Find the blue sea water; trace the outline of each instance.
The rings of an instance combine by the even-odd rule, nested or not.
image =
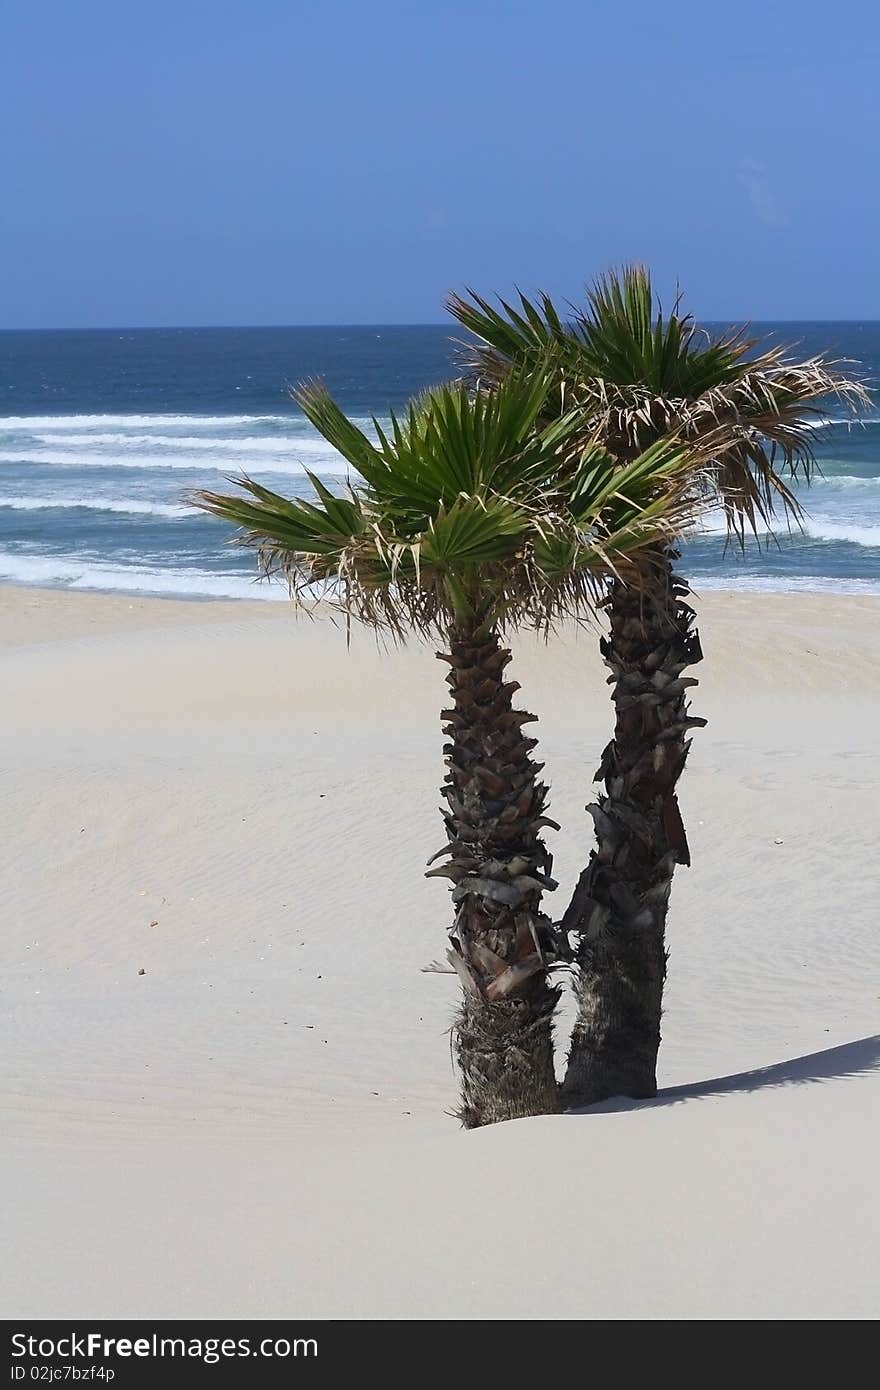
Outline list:
[[[369,418],[399,407],[414,393],[455,373],[448,327],[361,327],[0,332],[0,582],[204,597],[283,597],[280,585],[254,584],[254,556],[229,546],[229,527],[185,506],[183,496],[195,486],[217,487],[225,477],[244,470],[281,492],[309,493],[304,468],[337,482],[346,470],[343,462],[307,423],[288,396],[290,383],[322,376],[344,409],[369,428]],[[696,588],[817,589],[880,594],[880,403],[855,427],[831,406],[824,427],[816,431],[816,450],[823,474],[802,497],[809,513],[803,533],[781,534],[741,556],[726,546],[720,525],[688,542],[685,569]],[[858,360],[871,380],[880,379],[880,323],[756,324],[757,329],[798,345],[804,356],[820,351]]]

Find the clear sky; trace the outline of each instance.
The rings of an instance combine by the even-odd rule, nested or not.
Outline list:
[[[703,318],[880,318],[880,5],[867,0],[492,0],[0,0],[0,327],[440,321],[443,293],[470,284],[485,291],[543,287],[562,298],[578,297],[584,282],[610,263],[633,258],[649,261],[662,290],[681,280],[690,306]]]

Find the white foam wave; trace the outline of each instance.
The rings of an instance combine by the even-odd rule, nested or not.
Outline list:
[[[287,589],[279,580],[257,582],[242,573],[215,573],[196,569],[164,568],[104,564],[94,561],[79,561],[70,556],[52,557],[5,554],[0,551],[0,581],[29,586],[117,592],[172,597],[286,601]],[[815,576],[702,575],[698,573],[690,576],[694,591],[731,591],[796,593],[807,592],[880,596],[880,579],[858,579]]]
[[[830,593],[846,595],[880,596],[880,579],[838,578],[819,576],[765,576],[705,575],[697,573],[689,575],[689,582],[695,592],[720,590],[731,591],[797,593],[801,592]]]
[[[73,557],[48,557],[0,553],[0,581],[35,586],[162,595],[166,596],[274,600],[287,598],[287,589],[278,581],[256,581],[240,573],[216,573],[194,569],[173,569],[103,564],[93,561],[78,561]]]
[[[191,428],[197,430],[248,426],[286,426],[294,428],[305,425],[304,417],[292,411],[285,414],[223,414],[219,415],[183,414],[72,414],[64,415],[0,416],[0,430],[10,428],[34,431],[43,430],[72,429],[77,430],[151,428]],[[822,417],[807,423],[807,427],[813,429],[858,425],[880,425],[880,415],[864,416]],[[369,424],[369,417],[353,417],[363,424]]]
[[[200,430],[247,426],[274,425],[296,426],[304,424],[303,416],[291,413],[283,415],[209,415],[187,414],[81,414],[49,416],[0,416],[0,431],[8,429],[35,431],[65,429],[79,430],[149,428],[155,426],[166,429],[185,428]]]
[[[780,539],[791,537],[794,541],[805,539],[846,542],[865,547],[880,547],[880,525],[866,524],[848,517],[830,517],[819,514],[808,514],[802,520],[802,529],[794,525],[789,529],[781,517],[774,531],[760,523],[758,529],[758,538],[768,538],[773,535]],[[718,511],[708,515],[694,534],[703,537],[724,537],[728,534],[723,515]]]
[[[99,453],[76,449],[27,451],[27,449],[0,449],[0,464],[7,464],[72,468],[129,468],[158,471],[171,470],[196,472],[215,471],[225,472],[237,467],[246,469],[252,462],[244,452],[239,457],[227,456],[214,463],[207,455],[130,453],[126,454]],[[260,457],[257,464],[251,471],[302,476],[306,468],[321,473],[344,474],[350,471],[350,465],[328,445],[316,441],[305,441],[299,451],[309,456],[303,464],[292,454],[276,453]]]
[[[6,508],[14,510],[37,511],[61,509],[66,510],[84,510],[132,515],[152,515],[173,519],[181,519],[201,513],[194,507],[156,502],[144,499],[67,496],[53,494],[44,496],[32,496],[28,495],[4,497],[0,494],[0,509]]]
[[[862,525],[849,520],[834,521],[823,517],[810,516],[806,518],[803,523],[805,533],[813,539],[831,541],[841,541],[867,547],[880,547],[880,525]]]
[[[811,485],[811,490],[820,489],[829,490],[833,489],[870,488],[880,487],[880,476],[851,475],[839,474],[825,474],[815,478]]]
[[[316,450],[328,450],[332,447],[317,436],[302,435],[285,438],[281,436],[260,436],[228,437],[181,435],[106,433],[97,432],[86,436],[71,434],[43,434],[34,436],[37,446],[70,446],[80,449],[85,443],[90,448],[120,448],[128,450],[146,449],[195,450],[210,452],[230,452],[238,454],[261,453],[308,452]],[[39,458],[40,454],[34,451],[34,457]]]

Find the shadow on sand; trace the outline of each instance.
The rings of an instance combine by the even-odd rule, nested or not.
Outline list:
[[[575,1114],[596,1114],[617,1112],[675,1104],[689,1100],[791,1085],[802,1085],[863,1075],[880,1068],[880,1035],[873,1035],[828,1049],[750,1071],[661,1090],[654,1099],[637,1101],[619,1098],[569,1112]]]

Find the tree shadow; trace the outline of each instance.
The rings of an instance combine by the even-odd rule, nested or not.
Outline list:
[[[690,1100],[792,1085],[805,1085],[858,1076],[880,1069],[880,1033],[779,1063],[740,1073],[660,1090],[656,1097],[642,1101],[618,1098],[568,1112],[574,1114],[611,1113],[676,1104]]]

